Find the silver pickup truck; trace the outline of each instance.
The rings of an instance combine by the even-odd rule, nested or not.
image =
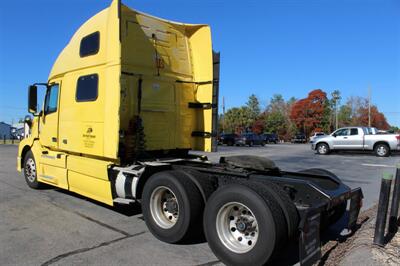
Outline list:
[[[400,151],[400,134],[374,134],[378,131],[367,127],[346,127],[344,128],[340,128],[329,135],[314,139],[311,143],[312,150],[316,150],[318,154],[324,155],[329,154],[330,151],[335,150],[367,150],[374,151],[375,155],[381,157],[385,157],[390,155],[391,151]]]

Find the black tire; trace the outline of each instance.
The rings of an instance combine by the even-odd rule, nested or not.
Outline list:
[[[207,241],[214,254],[224,263],[228,265],[263,265],[286,243],[287,227],[283,212],[278,203],[260,183],[253,182],[249,182],[245,184],[230,184],[223,186],[212,194],[207,203],[204,215],[204,229]],[[251,249],[243,253],[237,253],[228,248],[221,240],[217,230],[217,219],[219,211],[224,209],[224,205],[231,204],[242,204],[249,208],[256,218],[259,229],[259,234],[257,240]]]
[[[24,174],[25,180],[29,187],[33,188],[34,189],[39,189],[43,187],[43,184],[38,181],[37,178],[37,167],[35,159],[30,149],[25,155],[24,160],[23,166],[24,168]]]
[[[257,182],[263,184],[265,189],[269,191],[272,197],[273,196],[280,206],[284,213],[285,219],[287,226],[288,239],[293,239],[291,238],[297,237],[299,223],[300,221],[299,215],[296,207],[287,192],[286,192],[278,185],[269,181],[265,180],[261,180],[253,179]]]
[[[379,157],[388,157],[390,154],[390,148],[387,144],[381,143],[375,145],[374,150],[375,155]]]
[[[249,144],[249,147],[252,147],[254,144],[252,140]]]
[[[228,141],[227,145],[229,146],[233,146],[234,145],[233,141]]]
[[[317,145],[316,149],[318,154],[323,155],[325,155],[329,154],[330,150],[328,145],[325,143],[321,143]]]
[[[339,221],[342,218],[346,211],[347,207],[347,201],[344,201],[327,212],[323,212],[321,218],[321,230],[325,229]],[[319,175],[325,175],[329,176],[338,182],[342,183],[341,182],[340,178],[335,174],[327,170],[318,168],[310,168],[312,169],[308,169],[300,171],[300,173],[307,173]]]
[[[153,235],[160,240],[169,243],[180,243],[194,240],[202,235],[202,216],[204,208],[204,201],[199,190],[196,186],[183,172],[177,171],[163,171],[153,175],[147,182],[144,187],[141,205],[144,219],[148,228]],[[157,223],[152,214],[152,211],[150,206],[152,193],[160,187],[164,187],[171,191],[176,198],[178,206],[178,217],[174,225],[168,228],[164,228]]]

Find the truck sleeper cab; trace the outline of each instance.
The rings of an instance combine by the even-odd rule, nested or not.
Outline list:
[[[189,150],[212,151],[215,147],[219,69],[219,54],[212,52],[210,28],[206,25],[194,25],[171,22],[138,12],[114,0],[109,7],[95,15],[81,26],[56,60],[46,83],[35,83],[28,88],[28,111],[34,115],[33,121],[26,119],[30,133],[19,145],[17,169],[23,171],[27,184],[34,189],[47,184],[74,192],[109,205],[140,202],[147,226],[156,238],[169,243],[185,242],[204,233],[213,252],[225,263],[236,265],[261,265],[270,260],[288,240],[299,238],[299,228],[305,228],[310,217],[322,216],[316,226],[332,224],[345,213],[347,200],[358,203],[361,198],[360,190],[352,191],[334,175],[321,169],[310,169],[302,173],[283,172],[267,159],[251,156],[222,158],[218,164],[211,163],[204,157],[189,154]],[[46,90],[42,110],[37,110],[38,88]],[[353,224],[359,210],[359,204],[352,204]],[[306,255],[303,264],[312,257]]]

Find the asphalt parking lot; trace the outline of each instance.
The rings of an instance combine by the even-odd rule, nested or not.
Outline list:
[[[85,264],[108,265],[212,265],[220,264],[205,243],[182,245],[172,245],[163,243],[155,239],[148,231],[138,207],[114,209],[79,196],[75,194],[52,188],[34,191],[28,187],[22,175],[15,171],[17,146],[9,145],[0,145],[0,260],[2,265],[58,265]],[[220,156],[247,154],[263,156],[273,159],[281,169],[294,171],[309,168],[323,168],[334,172],[350,187],[362,186],[365,197],[364,205],[367,209],[378,199],[379,193],[380,176],[383,171],[393,172],[395,164],[400,162],[400,156],[396,155],[386,158],[378,158],[370,154],[356,154],[344,153],[319,156],[309,149],[309,145],[295,144],[273,144],[263,147],[220,147],[219,152],[207,155],[211,161],[217,161]]]

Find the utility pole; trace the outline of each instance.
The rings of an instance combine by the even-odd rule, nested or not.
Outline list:
[[[368,126],[371,127],[371,89],[369,85],[368,88]]]
[[[337,110],[338,105],[337,103],[340,98],[339,90],[336,90],[331,94],[335,104],[335,130],[338,129],[338,114]]]
[[[335,129],[338,129],[338,117],[337,102],[337,98],[335,101]]]
[[[226,133],[225,132],[225,103],[224,96],[222,97],[222,101],[223,117],[222,128],[222,132]]]

